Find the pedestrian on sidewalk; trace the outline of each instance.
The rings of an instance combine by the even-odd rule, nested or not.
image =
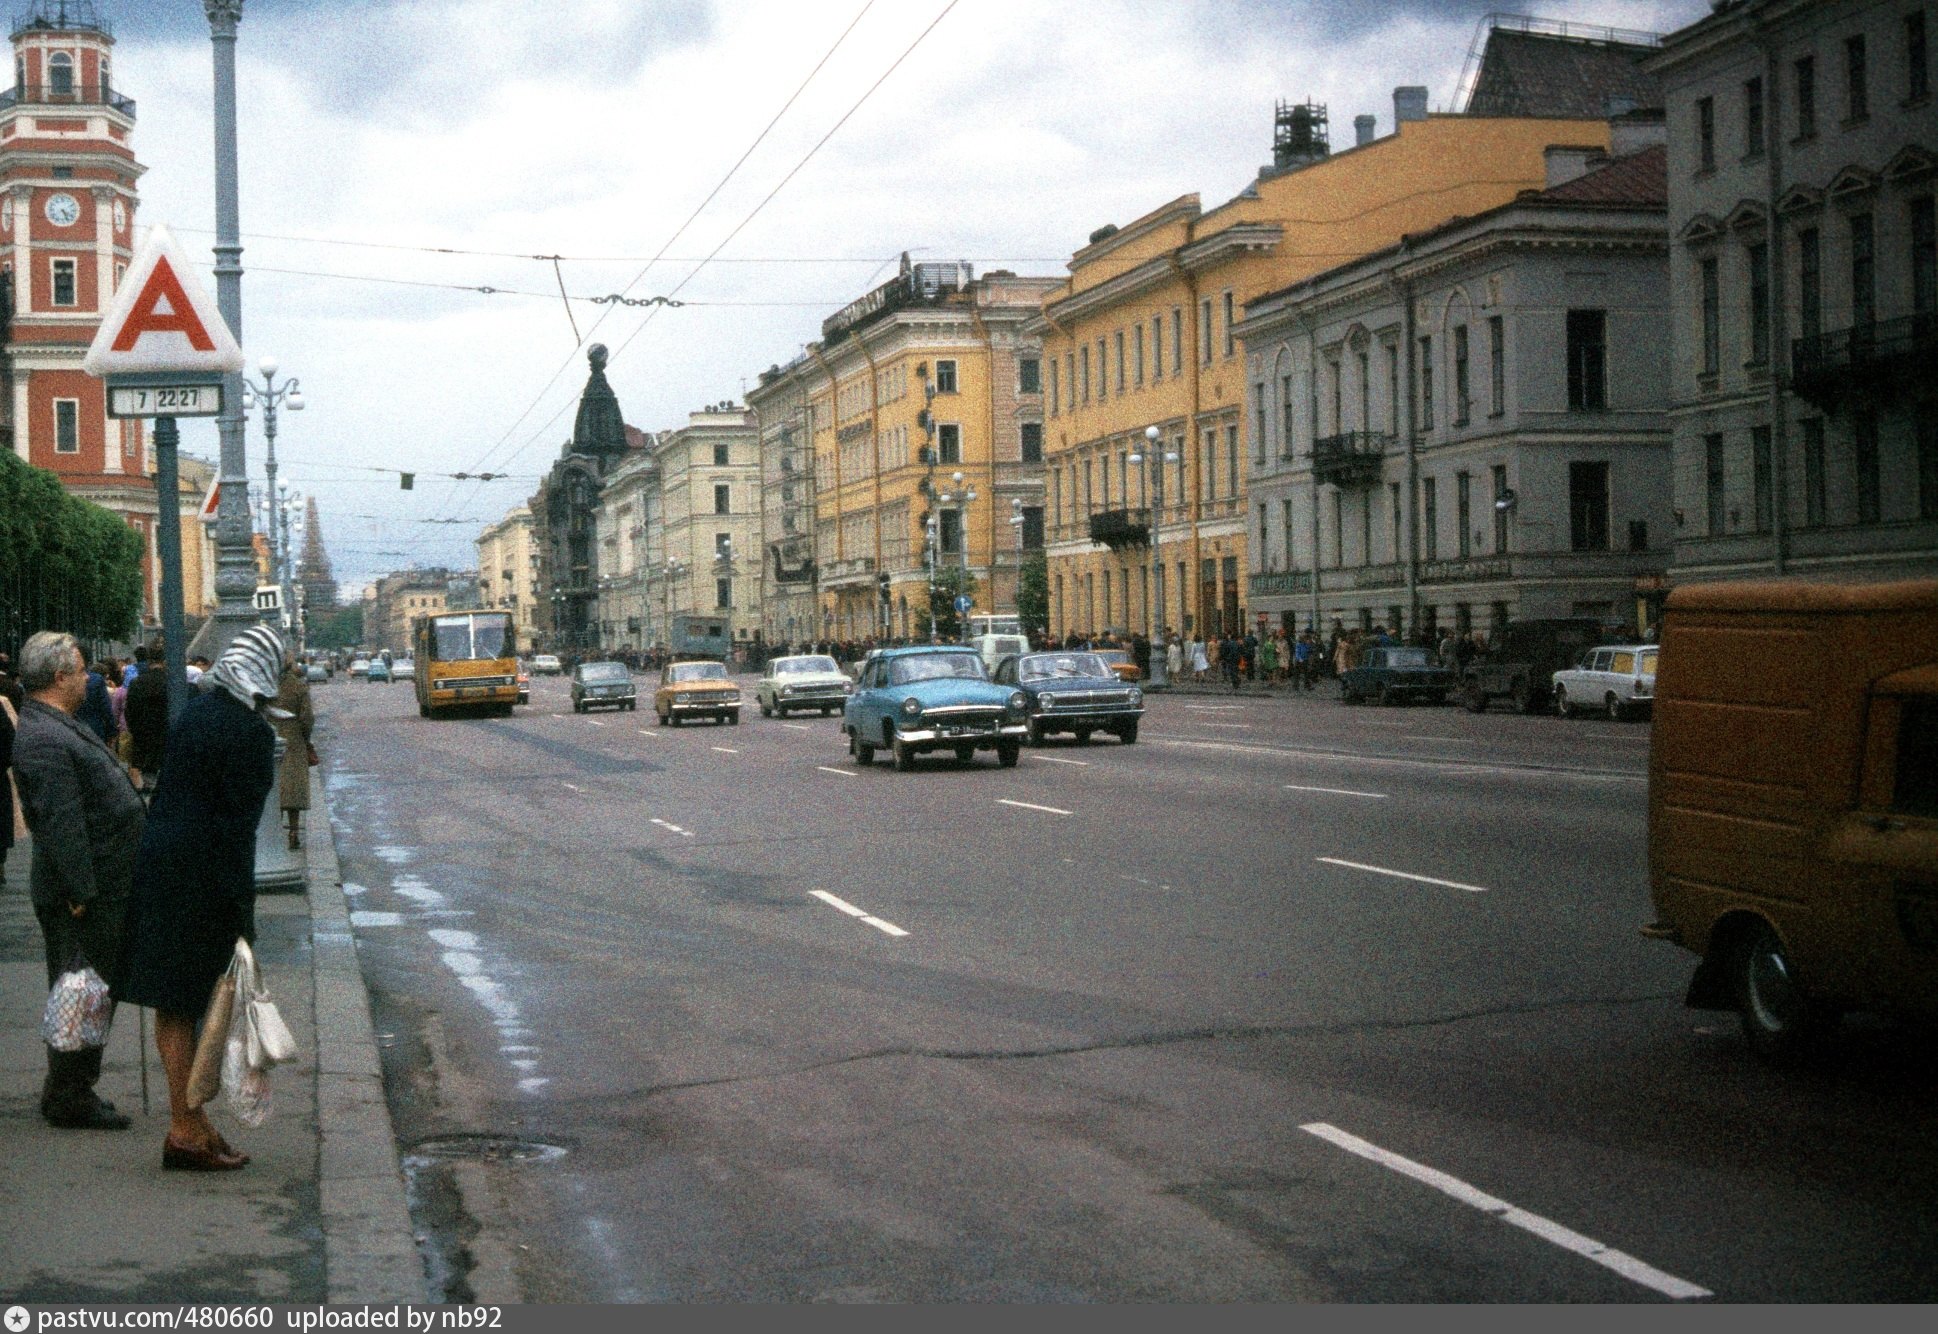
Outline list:
[[[1200,637],[1194,637],[1190,645],[1190,668],[1193,681],[1202,681],[1209,670],[1210,665],[1208,651],[1204,640]]]
[[[1167,631],[1168,644],[1165,649],[1165,659],[1167,670],[1167,679],[1173,683],[1178,682],[1182,677],[1184,658],[1183,646],[1176,636]]]
[[[301,849],[301,819],[310,806],[310,768],[315,754],[312,743],[315,718],[309,684],[293,656],[286,654],[274,707],[285,715],[273,725],[286,746],[279,775],[279,800],[287,828],[287,842],[290,850]]]
[[[136,855],[143,825],[142,801],[126,771],[99,735],[75,717],[87,697],[89,672],[73,635],[43,631],[29,638],[21,654],[21,684],[27,695],[14,745],[13,762],[33,842],[30,881],[34,909],[43,934],[50,988],[78,953],[104,978],[112,978],[118,965]],[[125,1129],[130,1120],[95,1093],[103,1058],[99,1048],[62,1053],[49,1046],[41,1102],[41,1115],[54,1127],[84,1129]]]
[[[249,1161],[226,1142],[201,1108],[190,1109],[186,1098],[199,1021],[240,937],[253,943],[255,829],[276,777],[272,720],[284,650],[274,631],[255,625],[238,636],[206,675],[207,688],[190,700],[169,731],[158,787],[141,843],[124,960],[112,984],[116,999],[156,1010],[156,1044],[170,1092],[170,1127],[162,1149],[165,1170],[233,1171]]]
[[[15,794],[12,770],[12,755],[18,715],[10,698],[4,693],[0,693],[0,885],[5,881],[5,864],[8,853],[17,840],[25,835],[24,820]]]
[[[146,793],[150,793],[159,774],[168,724],[168,690],[165,663],[158,661],[140,661],[140,671],[127,689],[125,712],[129,741],[127,760],[137,784]]]

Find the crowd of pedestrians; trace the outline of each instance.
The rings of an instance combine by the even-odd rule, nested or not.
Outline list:
[[[107,980],[113,1000],[156,1010],[156,1042],[170,1094],[170,1122],[161,1161],[170,1170],[226,1171],[248,1163],[189,1100],[189,1076],[199,1022],[240,938],[253,941],[256,830],[270,792],[277,787],[276,728],[287,728],[302,790],[297,801],[288,761],[280,777],[294,847],[300,810],[308,805],[309,730],[313,723],[306,682],[276,633],[256,626],[240,634],[214,663],[196,663],[189,695],[170,724],[168,691],[160,655],[138,647],[130,660],[89,662],[72,634],[40,632],[24,642],[17,666],[0,653],[0,878],[7,878],[5,852],[23,835],[33,840],[27,885],[42,934],[49,985],[82,962]],[[101,1048],[61,1051],[49,1045],[39,1110],[49,1125],[65,1129],[120,1130],[130,1119],[97,1093]]]

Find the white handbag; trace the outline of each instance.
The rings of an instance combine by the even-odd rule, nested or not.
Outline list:
[[[238,988],[247,998],[242,1015],[242,1025],[247,1045],[247,1064],[252,1069],[262,1071],[295,1058],[296,1046],[292,1034],[266,989],[246,943],[239,940],[237,946],[247,972],[247,989]]]

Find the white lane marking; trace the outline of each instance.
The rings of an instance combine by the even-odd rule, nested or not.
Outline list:
[[[576,792],[582,792],[584,789],[573,783],[561,781],[561,786]]]
[[[355,927],[387,927],[398,926],[403,923],[402,913],[381,911],[357,910],[349,914],[351,925]]]
[[[794,730],[813,730],[809,725],[802,724],[782,722],[780,726]]]
[[[1381,1148],[1326,1123],[1309,1123],[1300,1128],[1345,1150],[1428,1185],[1461,1202],[1612,1270],[1621,1276],[1677,1301],[1712,1296],[1712,1291],[1663,1272],[1623,1252],[1491,1196],[1454,1177]]]
[[[1485,887],[1415,874],[1329,857],[1318,857],[1318,862],[1424,883],[1453,888],[1473,893],[1489,892]]]
[[[1118,879],[1146,887],[1152,887],[1167,891],[1173,887],[1168,884],[1162,884],[1143,878],[1120,873]]]
[[[1482,738],[1455,737],[1430,734],[1412,735],[1396,737],[1397,741],[1415,743],[1442,743],[1481,744]]]
[[[1067,816],[1074,814],[1070,810],[1037,804],[1006,799],[997,799],[998,803],[1014,807]]]
[[[1251,730],[1254,725],[1241,723],[1228,723],[1206,722],[1199,725],[1209,728],[1215,728],[1235,730]]]
[[[740,753],[737,749],[718,746],[712,746],[711,750],[721,753],[736,754]]]
[[[1323,761],[1449,771],[1462,776],[1475,775],[1646,783],[1649,776],[1643,772],[1628,773],[1606,770],[1485,763],[1477,760],[1432,757],[1418,758],[1361,754],[1258,742],[1211,741],[1180,734],[1152,734],[1152,744],[1172,747],[1256,755],[1279,755]]]
[[[1284,790],[1381,799],[1387,799],[1390,794],[1325,787],[1287,784],[1283,786]]]
[[[640,735],[649,736],[653,736],[657,734],[651,729],[639,728],[641,729],[636,729]]]
[[[855,918],[892,936],[899,937],[909,935],[907,931],[893,924],[878,918],[826,891],[814,890],[811,894],[842,912]]]
[[[1090,762],[1047,755],[1038,754],[1031,757],[1038,760],[1062,764],[1088,767]]]
[[[654,817],[649,822],[671,832],[686,837],[694,837],[692,831],[662,819]]]
[[[855,778],[856,774],[853,770],[840,769],[827,766],[816,766],[819,771],[836,774],[846,777]]]
[[[602,727],[606,724],[601,721],[589,719],[585,719],[589,726]]]
[[[1245,706],[1232,704],[1224,705],[1210,705],[1188,704],[1184,706],[1185,710],[1218,712],[1227,711],[1236,711],[1241,709]]]

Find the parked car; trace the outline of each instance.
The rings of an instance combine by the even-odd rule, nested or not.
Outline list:
[[[688,717],[709,717],[736,726],[739,720],[741,697],[739,689],[731,680],[724,663],[708,660],[672,661],[665,666],[653,701],[659,726],[678,725]]]
[[[1694,1009],[1737,1010],[1750,1048],[1778,1063],[1830,1050],[1843,1010],[1872,1010],[1906,1019],[1906,1054],[1923,1061],[1938,1014],[1938,579],[1873,585],[1796,582],[1690,583],[1670,592],[1662,623],[1663,674],[1659,678],[1649,762],[1649,879],[1656,919],[1642,934],[1681,946],[1700,957],[1684,1003]]]
[[[1016,766],[1027,733],[1028,697],[1022,690],[990,681],[977,651],[963,646],[932,646],[880,650],[865,663],[856,689],[844,705],[844,726],[851,754],[862,767],[872,763],[876,749],[891,750],[897,770],[912,770],[917,753],[940,749],[952,750],[960,763],[969,763],[977,750],[994,749],[1003,768]]]
[[[1456,683],[1455,673],[1432,662],[1428,649],[1421,647],[1398,645],[1373,645],[1365,649],[1359,664],[1347,670],[1340,678],[1341,701],[1354,705],[1372,697],[1384,706],[1421,700],[1433,704],[1443,703]]]
[[[636,709],[636,692],[630,671],[624,663],[609,661],[581,663],[572,670],[570,687],[573,712],[584,713],[595,707],[609,707],[629,711]]]
[[[830,656],[801,655],[771,659],[756,688],[757,702],[763,716],[787,716],[790,712],[814,709],[824,716],[830,716],[841,708],[852,688],[852,680]]]
[[[1658,646],[1645,644],[1601,647],[1585,652],[1577,666],[1552,674],[1552,696],[1555,713],[1565,718],[1587,710],[1600,710],[1612,721],[1648,711],[1653,705]]]
[[[1072,733],[1080,744],[1087,744],[1095,731],[1113,732],[1125,745],[1136,743],[1142,711],[1142,690],[1120,679],[1100,654],[1087,651],[1052,651],[1007,657],[999,665],[994,677],[997,684],[1017,687],[1028,697],[1027,736],[1032,745],[1040,744],[1048,734]]]
[[[352,677],[367,677],[368,670],[370,665],[370,659],[360,657],[352,660],[348,669],[348,674]]]
[[[1487,653],[1464,668],[1460,684],[1461,703],[1471,712],[1483,712],[1493,698],[1508,698],[1521,713],[1543,712],[1549,702],[1553,674],[1579,661],[1583,652],[1604,642],[1601,623],[1592,618],[1536,618],[1509,622],[1493,635]]]
[[[323,666],[312,662],[305,667],[305,680],[310,684],[326,683],[329,679],[329,674]]]
[[[400,679],[408,679],[414,677],[414,660],[408,657],[395,659],[390,668],[392,682]]]
[[[366,664],[365,677],[367,683],[375,683],[381,681],[387,684],[391,682],[391,667],[380,659],[373,659]]]
[[[561,675],[564,669],[561,660],[554,654],[545,653],[532,656],[530,669],[533,674],[555,675]]]
[[[1139,682],[1142,678],[1142,674],[1130,649],[1113,648],[1091,649],[1106,664],[1109,669],[1119,680],[1127,682]]]

